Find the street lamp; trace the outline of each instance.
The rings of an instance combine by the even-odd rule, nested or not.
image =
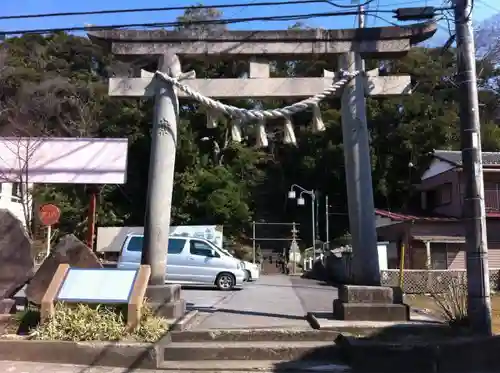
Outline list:
[[[316,257],[316,234],[315,230],[316,228],[315,217],[316,205],[315,190],[308,190],[294,183],[290,188],[288,195],[288,199],[296,199],[296,193],[294,189],[300,190],[299,198],[298,196],[297,201],[297,205],[301,206],[305,206],[305,199],[303,198],[303,194],[306,194],[310,196],[312,201],[311,205],[312,209],[311,219],[312,229],[312,238],[313,252],[314,260]]]

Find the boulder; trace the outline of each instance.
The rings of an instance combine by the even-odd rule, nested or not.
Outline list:
[[[26,296],[29,301],[35,304],[40,305],[43,297],[56,271],[60,264],[68,264],[72,267],[81,268],[103,268],[102,264],[90,248],[72,234],[61,237],[59,242],[49,256],[44,261],[34,276],[29,283],[26,289]]]
[[[34,264],[31,241],[23,224],[13,213],[6,209],[0,209],[0,301],[11,298],[31,279],[34,273]]]

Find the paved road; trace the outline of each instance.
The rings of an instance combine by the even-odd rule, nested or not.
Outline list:
[[[324,284],[322,281],[301,278],[293,275],[290,279],[292,286],[304,309],[304,313],[311,312],[333,312],[333,300],[338,298],[338,289],[330,285]]]
[[[201,309],[200,321],[195,328],[199,329],[230,328],[307,328],[308,324],[304,317],[307,312],[331,312],[333,299],[338,295],[335,288],[321,285],[315,280],[304,279],[282,275],[264,275],[257,282],[247,284],[242,290],[233,292],[227,296],[213,303],[212,309]],[[184,298],[191,299],[191,295],[185,292]],[[199,303],[194,302],[195,309]]]

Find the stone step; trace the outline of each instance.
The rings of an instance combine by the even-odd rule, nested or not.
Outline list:
[[[341,362],[340,348],[332,342],[316,341],[300,341],[288,342],[284,341],[276,342],[239,342],[230,341],[226,342],[173,342],[161,347],[163,352],[159,357],[162,362],[171,361],[192,361],[242,360],[246,361],[251,360],[259,361],[266,360],[289,361],[308,361]]]
[[[214,341],[223,342],[227,342],[231,341],[235,342],[256,341],[254,342],[275,341],[322,341],[333,342],[340,332],[331,330],[291,329],[227,329],[225,330],[200,330],[177,332],[172,332],[170,336],[173,342],[210,342]]]
[[[346,321],[359,320],[364,320],[394,322],[409,321],[410,312],[409,307],[404,304],[359,303],[342,303],[339,299],[335,299],[333,303],[334,313],[335,318]]]
[[[346,373],[349,369],[349,366],[339,363],[334,363],[322,361],[314,361],[294,362],[274,360],[253,360],[255,361],[241,360],[208,361],[165,361],[159,364],[158,368],[166,371],[211,373],[254,372],[266,373],[269,372],[288,372],[292,373],[307,372],[326,372],[333,373],[342,372]]]

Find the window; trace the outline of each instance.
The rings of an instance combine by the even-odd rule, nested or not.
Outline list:
[[[447,204],[451,203],[452,199],[452,185],[451,183],[447,183],[442,185],[439,189],[439,203],[443,205],[443,204]]]
[[[450,204],[452,201],[452,183],[446,183],[434,189],[428,190],[423,198],[425,202],[423,204],[427,210],[431,210],[442,205]]]
[[[179,254],[183,251],[185,244],[186,240],[182,239],[174,238],[176,239],[173,238],[169,239],[168,252],[168,254]]]
[[[185,245],[185,239],[171,238],[168,245],[168,254],[179,254],[182,252]],[[142,252],[144,237],[142,236],[133,236],[130,240],[128,244],[128,251],[133,252]]]
[[[447,249],[446,244],[442,243],[432,243],[431,250],[431,268],[435,270],[444,270],[448,269],[447,256]]]
[[[143,236],[134,236],[129,240],[127,250],[133,252],[141,252],[143,247]]]
[[[14,202],[19,202],[21,197],[22,197],[22,187],[21,183],[14,183],[12,184],[11,201]]]
[[[190,245],[190,253],[193,255],[197,255],[207,257],[213,257],[212,253],[214,250],[211,246],[204,242],[195,240],[191,240]],[[215,256],[216,257],[220,257],[217,252],[214,252]]]

